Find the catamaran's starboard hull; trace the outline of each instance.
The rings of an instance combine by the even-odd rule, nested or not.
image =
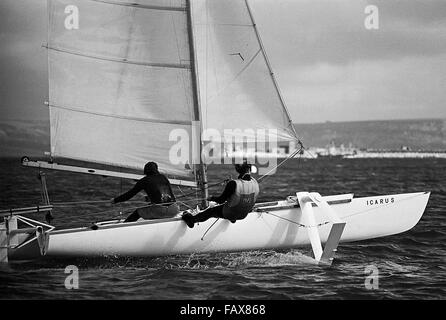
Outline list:
[[[100,224],[98,230],[84,228],[53,231],[49,232],[49,240],[46,256],[51,258],[80,257],[125,256],[137,257],[232,251],[240,251],[293,248],[310,245],[307,229],[309,225],[304,225],[301,208],[280,203],[277,205],[261,207],[259,212],[253,212],[244,219],[235,223],[221,219],[212,226],[216,219],[212,219],[195,225],[193,229],[188,228],[184,222],[179,219],[148,220],[132,223],[120,223]],[[340,242],[349,242],[376,238],[400,233],[408,230],[415,226],[422,216],[429,198],[428,192],[351,199],[347,201],[333,201],[332,207],[340,218],[346,223]],[[326,243],[332,224],[326,213],[318,207],[313,207],[321,242]],[[30,246],[10,253],[10,260],[32,258],[31,256],[39,254]],[[335,199],[343,195],[327,197]]]

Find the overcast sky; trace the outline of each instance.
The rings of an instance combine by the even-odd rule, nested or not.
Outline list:
[[[446,0],[372,0],[251,0],[251,4],[279,83],[294,122],[354,121],[361,120],[423,118],[446,118]],[[0,119],[48,119],[48,109],[42,105],[47,96],[46,51],[40,46],[46,42],[46,0],[0,0]],[[379,30],[368,30],[364,27],[365,7],[371,4],[379,8]]]

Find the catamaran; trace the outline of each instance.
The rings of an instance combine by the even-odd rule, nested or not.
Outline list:
[[[241,132],[262,132],[267,134],[255,136],[257,140],[291,142],[299,147],[293,155],[303,151],[263,45],[249,0],[48,0],[48,62],[51,147],[49,161],[39,161],[24,157],[21,165],[42,170],[57,170],[127,179],[139,179],[139,175],[120,171],[94,169],[93,163],[126,169],[142,169],[146,161],[155,161],[173,184],[191,188],[199,194],[200,208],[205,209],[208,189],[206,143],[220,143],[222,138],[208,132],[224,133],[224,139],[233,138]],[[351,194],[322,196],[315,192],[297,192],[272,202],[257,203],[251,213],[243,220],[232,223],[224,219],[209,219],[190,230],[180,217],[124,223],[120,220],[98,222],[95,226],[57,230],[54,226],[28,218],[24,214],[39,212],[50,213],[53,209],[46,191],[46,180],[41,178],[45,203],[35,207],[12,209],[0,211],[0,261],[52,258],[122,256],[140,257],[200,253],[296,248],[310,245],[317,263],[331,264],[339,243],[371,239],[405,232],[416,225],[425,210],[430,193],[424,192],[356,198]],[[176,147],[182,136],[191,147],[186,156],[187,161],[172,161],[172,156],[178,156]],[[79,160],[92,166],[75,166],[64,163],[64,159]]]

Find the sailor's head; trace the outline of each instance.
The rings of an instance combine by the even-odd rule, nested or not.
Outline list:
[[[158,167],[157,163],[153,162],[148,162],[144,167],[144,174],[147,175],[151,175],[159,173],[158,171]]]
[[[235,170],[240,174],[249,174],[251,170],[251,165],[245,161],[241,164],[235,164]]]

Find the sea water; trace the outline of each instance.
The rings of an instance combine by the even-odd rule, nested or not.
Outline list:
[[[427,191],[432,191],[427,208],[420,222],[410,231],[397,235],[372,240],[340,245],[333,265],[329,268],[317,266],[311,258],[311,249],[204,254],[151,258],[126,258],[84,259],[11,263],[0,267],[0,298],[7,299],[263,299],[446,299],[446,160],[424,159],[293,159],[286,163],[273,175],[262,182],[259,201],[269,201],[281,199],[298,191],[317,191],[323,195],[353,193],[356,197]],[[132,181],[62,172],[48,172],[47,177],[50,200],[55,203],[107,200],[132,187]],[[21,167],[18,159],[1,159],[0,164],[0,209],[36,205],[40,200],[40,187],[37,170]],[[91,222],[125,216],[138,202],[131,202],[125,205],[112,207],[108,204],[86,203],[75,205],[58,205],[53,213],[56,219],[52,222],[57,228],[90,225]],[[232,166],[211,166],[209,170],[210,183],[218,182],[230,175],[235,176]],[[67,281],[69,266],[76,268],[79,276],[77,288],[67,289]],[[177,197],[191,191],[174,187]],[[210,193],[217,194],[222,190],[222,186],[214,186]],[[35,219],[44,220],[41,215],[32,215]]]

